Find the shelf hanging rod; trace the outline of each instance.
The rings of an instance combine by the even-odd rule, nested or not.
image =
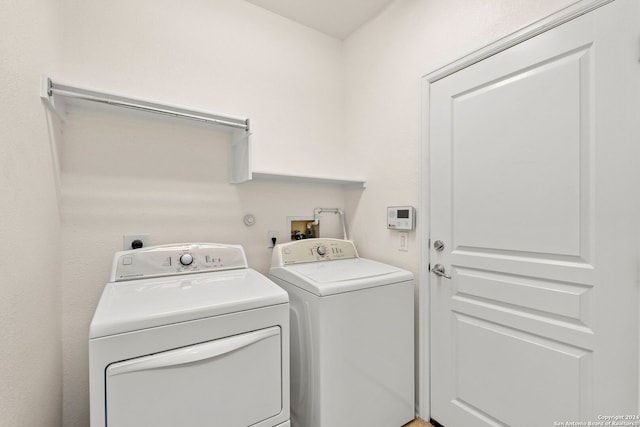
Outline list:
[[[225,126],[232,127],[249,131],[249,119],[245,119],[211,114],[209,113],[201,113],[196,111],[149,102],[82,89],[56,84],[48,79],[48,88],[47,92],[50,99],[54,95],[84,100],[133,109],[152,113],[198,121],[206,123]]]

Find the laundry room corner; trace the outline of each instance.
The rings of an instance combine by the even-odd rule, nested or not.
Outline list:
[[[52,76],[54,82],[131,97],[249,118],[252,137],[252,170],[276,175],[276,179],[230,184],[230,134],[226,131],[200,123],[81,101],[67,103],[62,125],[63,138],[60,151],[62,232],[62,313],[64,426],[85,427],[89,419],[87,335],[91,317],[107,279],[114,253],[123,249],[123,235],[148,234],[150,243],[211,242],[242,244],[250,266],[265,274],[271,263],[270,233],[277,232],[279,242],[290,239],[288,217],[313,218],[316,207],[345,208],[345,187],[339,184],[277,179],[278,174],[333,176],[343,174],[343,70],[341,42],[245,2],[221,0],[160,8],[152,1],[104,3],[64,0],[65,31],[62,68]],[[343,237],[338,215],[324,214],[320,221],[323,237]],[[243,219],[249,214],[253,220],[247,225]]]
[[[82,425],[88,415],[88,365],[86,341],[90,320],[109,273],[114,252],[123,250],[123,234],[147,232],[152,245],[185,242],[209,242],[241,244],[245,248],[249,265],[257,270],[266,274],[270,265],[272,249],[269,244],[268,233],[275,229],[285,242],[291,237],[286,229],[288,216],[313,217],[313,209],[319,206],[341,206],[344,202],[344,190],[339,187],[309,184],[265,183],[257,182],[235,185],[226,182],[225,155],[218,164],[207,161],[207,173],[196,179],[188,167],[172,177],[127,177],[122,169],[114,176],[75,176],[69,172],[63,175],[63,267],[63,314],[65,385],[68,394],[77,397],[66,401],[68,417],[65,425]],[[321,218],[323,236],[342,237],[339,220],[333,215]],[[253,225],[246,225],[242,219],[249,214],[255,219]],[[73,140],[74,131],[67,133],[67,140]],[[180,160],[173,156],[174,167]],[[200,140],[203,146],[211,142]]]

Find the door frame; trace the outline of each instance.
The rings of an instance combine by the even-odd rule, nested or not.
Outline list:
[[[430,343],[431,314],[430,299],[431,277],[429,269],[430,247],[430,181],[428,165],[430,151],[428,118],[430,111],[430,89],[432,84],[463,69],[587,13],[616,0],[581,0],[547,17],[537,21],[500,39],[430,72],[421,77],[421,118],[420,171],[419,222],[423,230],[419,237],[420,243],[418,321],[418,347],[417,376],[418,386],[417,413],[422,419],[429,420],[431,412],[430,362],[432,349]]]

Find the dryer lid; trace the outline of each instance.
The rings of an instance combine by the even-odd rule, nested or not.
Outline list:
[[[283,267],[276,267],[271,269],[270,276],[284,280],[293,285],[319,296],[326,296],[341,293],[413,280],[413,276],[411,272],[389,265],[363,258],[355,258],[353,259],[339,260],[290,265]]]
[[[251,269],[239,269],[226,271],[203,273],[119,282],[110,282],[105,287],[95,312],[90,328],[90,338],[94,338],[210,317],[279,304],[288,303],[287,293],[261,274]]]

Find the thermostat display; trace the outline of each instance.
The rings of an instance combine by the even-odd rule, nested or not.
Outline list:
[[[413,230],[415,227],[415,209],[410,206],[403,206],[399,207],[387,207],[387,229],[404,230]]]

